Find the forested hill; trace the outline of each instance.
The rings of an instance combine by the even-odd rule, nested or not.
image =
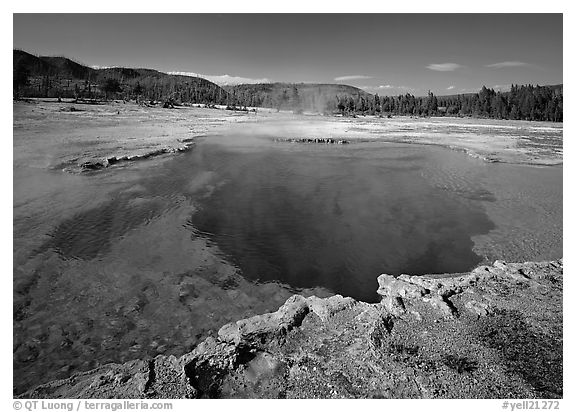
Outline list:
[[[507,119],[526,120],[555,121],[559,122],[563,121],[563,85],[536,86],[532,85],[512,85],[509,92],[498,92],[492,89],[484,87],[477,93],[462,95],[438,96],[436,111],[450,115],[466,115],[476,117],[483,117]],[[434,109],[434,103],[431,108]]]
[[[502,92],[484,87],[477,93],[473,93],[448,96],[436,96],[430,91],[426,97],[418,97],[410,94],[380,97],[377,94],[368,98],[360,97],[356,98],[350,97],[339,98],[337,104],[337,110],[344,115],[370,114],[375,115],[445,116],[478,117],[502,119],[548,121],[563,122],[563,85],[544,86],[522,85],[512,85],[510,91]]]
[[[373,99],[372,95],[361,89],[351,86],[339,84],[288,83],[262,83],[260,84],[243,84],[223,87],[230,93],[231,104],[237,105],[259,107],[268,107],[280,109],[286,109],[298,111],[307,110],[321,113],[326,112],[331,113],[337,109],[338,101],[343,99],[364,100]]]
[[[13,50],[13,84],[15,97],[44,97],[117,98],[180,102],[225,104],[228,100],[227,92],[217,85],[203,78],[167,74],[152,69],[110,68],[94,69],[64,57],[54,57],[36,56],[21,50]]]

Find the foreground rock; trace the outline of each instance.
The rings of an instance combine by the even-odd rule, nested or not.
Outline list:
[[[146,361],[134,361],[121,365],[113,364],[40,386],[21,396],[25,398],[372,398],[561,398],[563,393],[562,378],[562,305],[563,261],[509,264],[499,261],[464,274],[444,276],[379,276],[378,281],[382,303],[368,304],[338,295],[328,298],[293,296],[277,311],[224,325],[216,338],[208,338],[192,351],[179,358],[162,356]]]

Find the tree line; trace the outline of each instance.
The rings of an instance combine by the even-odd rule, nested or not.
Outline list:
[[[184,76],[139,76],[134,78],[126,77],[115,73],[91,77],[82,80],[66,78],[58,75],[49,75],[29,77],[24,69],[14,72],[14,97],[50,97],[84,99],[114,99],[135,100],[139,102],[152,101],[170,101],[175,104],[192,103],[209,103],[222,104],[226,102],[227,93],[211,82],[197,78],[179,78]]]
[[[417,97],[408,93],[404,95],[379,97],[376,93],[371,99],[364,96],[344,96],[338,98],[337,109],[342,115],[356,115],[360,114],[385,115],[436,116],[458,116],[521,120],[550,121],[563,122],[563,97],[562,86],[554,86],[512,85],[510,92],[503,92],[484,87],[477,93],[455,95],[451,96],[436,96],[430,91],[426,97]]]
[[[303,94],[299,92],[298,85],[288,86],[280,90],[272,90],[270,85],[257,85],[250,87],[232,88],[228,89],[227,104],[241,106],[268,107],[298,111],[311,109],[328,114],[338,113],[346,116],[369,115],[391,116],[396,115],[423,116],[452,116],[563,122],[563,93],[562,86],[512,85],[510,91],[502,92],[484,86],[478,93],[474,93],[446,96],[437,96],[430,92],[425,97],[418,97],[408,93],[404,95],[382,97],[377,94],[347,92],[330,96],[320,96],[318,92]]]
[[[147,101],[169,101],[175,103],[225,103],[228,94],[217,85],[205,79],[196,77],[172,75],[149,69],[113,68],[95,69],[81,64],[64,57],[38,57],[20,50],[13,50],[13,92],[15,100],[21,97],[49,97],[87,99],[116,99]]]
[[[296,84],[280,83],[232,86],[223,88],[205,79],[185,76],[171,75],[148,69],[111,68],[107,69],[93,69],[63,58],[39,58],[15,49],[13,87],[14,97],[49,97],[87,99],[114,99],[135,100],[139,102],[163,102],[169,106],[189,103],[224,104],[230,107],[267,107],[298,112],[306,110],[327,114],[392,116],[397,115],[424,116],[460,116],[563,122],[563,85],[552,86],[512,85],[510,91],[503,92],[484,87],[477,93],[443,96],[436,96],[430,91],[427,96],[419,97],[410,94],[380,97],[350,86],[329,84]]]

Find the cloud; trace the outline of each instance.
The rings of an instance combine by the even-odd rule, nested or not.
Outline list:
[[[474,88],[464,88],[460,89],[461,92],[466,93],[476,93],[480,91],[481,89],[480,87],[476,87]]]
[[[495,68],[499,69],[500,68],[517,67],[528,66],[529,64],[524,62],[514,61],[503,61],[505,62],[500,62],[487,65],[484,66],[490,68]]]
[[[409,90],[414,90],[413,88],[405,86],[399,85],[401,86],[396,86],[388,84],[386,85],[380,85],[374,88],[383,89],[392,89]]]
[[[503,91],[508,90],[510,89],[510,85],[499,85],[497,84],[492,86],[492,89],[497,90]]]
[[[355,80],[365,79],[369,79],[373,78],[371,76],[359,75],[344,75],[346,76],[342,76],[334,78],[334,81],[342,81]]]
[[[450,86],[445,89],[447,90],[451,90],[455,88],[455,86],[454,85],[450,85]]]
[[[272,81],[267,78],[256,79],[237,76],[231,76],[227,74],[221,75],[209,75],[199,74],[191,72],[168,72],[168,74],[177,75],[189,76],[196,77],[200,77],[222,86],[229,85],[246,84],[269,83]]]
[[[373,92],[384,91],[389,91],[393,90],[398,91],[413,91],[417,89],[405,86],[398,86],[387,84],[386,85],[370,86],[358,86],[359,88],[364,90]]]
[[[430,64],[426,67],[431,70],[438,71],[453,71],[465,67],[461,65],[456,63],[441,63],[439,64]]]

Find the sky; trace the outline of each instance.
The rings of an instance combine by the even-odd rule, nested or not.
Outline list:
[[[380,95],[414,94],[425,95],[429,90],[438,95],[464,93],[476,91],[483,86],[505,90],[512,84],[563,84],[562,62],[563,18],[560,14],[13,14],[13,46],[37,55],[66,56],[89,66],[100,67],[120,66],[153,68],[165,72],[199,75],[219,84],[270,82],[339,83],[352,85]]]

